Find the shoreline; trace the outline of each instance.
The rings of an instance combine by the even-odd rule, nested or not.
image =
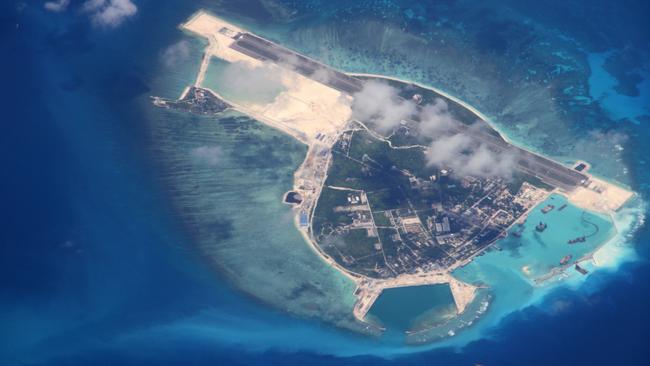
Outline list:
[[[491,119],[474,107],[461,99],[433,86],[407,80],[401,78],[370,73],[348,73],[348,75],[389,80],[414,85],[418,87],[432,91],[445,97],[457,103],[471,112],[480,119],[487,124],[505,141],[510,144],[542,158],[550,160],[566,167],[563,163],[532,150],[528,146],[524,146],[514,143],[506,134],[501,131]],[[590,202],[581,202],[576,193],[581,193],[583,187],[578,187],[574,191],[569,192],[556,188],[549,193],[559,193],[564,196],[572,203],[579,207],[604,214],[608,214],[618,211],[628,202],[636,196],[636,192],[631,191],[628,186],[612,180],[598,176],[588,172],[583,173],[589,177],[589,182],[606,186],[604,190],[611,189],[617,189],[621,191],[625,191],[629,194],[615,202],[614,207],[601,207]],[[585,163],[590,167],[589,163],[578,158],[575,163],[581,162]]]
[[[371,278],[346,269],[324,252],[317,242],[313,239],[311,231],[313,216],[322,189],[327,178],[327,171],[331,162],[331,152],[325,162],[325,170],[322,177],[311,178],[319,184],[309,192],[301,187],[300,180],[307,180],[304,174],[310,173],[309,164],[319,162],[314,156],[320,147],[331,147],[338,137],[340,130],[333,129],[335,136],[328,136],[328,140],[320,142],[300,130],[292,128],[285,122],[275,119],[268,115],[268,107],[260,108],[256,105],[248,106],[232,102],[212,89],[202,85],[212,57],[219,57],[230,62],[242,61],[256,64],[257,60],[251,61],[240,55],[233,55],[233,50],[223,48],[222,40],[218,39],[213,35],[204,33],[191,28],[190,24],[205,15],[214,19],[220,24],[226,24],[237,31],[241,29],[203,10],[199,10],[178,27],[196,37],[207,38],[208,44],[204,51],[199,71],[194,85],[208,90],[231,105],[237,111],[285,133],[308,146],[306,157],[294,173],[294,185],[292,190],[300,193],[304,198],[300,204],[293,205],[294,217],[294,225],[314,252],[327,264],[356,284],[354,295],[357,299],[353,309],[354,318],[369,329],[378,327],[365,320],[365,316],[377,299],[385,289],[436,284],[448,284],[452,292],[458,315],[462,314],[473,300],[479,287],[458,280],[451,275],[453,271],[472,262],[484,250],[461,262],[457,262],[443,271],[423,272],[412,274],[403,274],[396,277],[385,279]],[[514,144],[505,134],[500,131],[488,117],[469,104],[435,87],[398,78],[376,74],[358,73],[345,73],[352,76],[370,77],[395,81],[408,84],[413,84],[441,95],[457,103],[488,124],[505,141],[543,158],[555,161],[518,144]],[[565,196],[570,203],[578,207],[612,216],[612,210],[608,210],[609,206],[589,205],[594,196],[583,192],[581,204],[573,201],[573,192],[567,192],[557,189],[548,192],[545,197],[555,193]],[[313,203],[309,208],[309,223],[306,227],[301,225],[300,217],[308,203]],[[623,191],[627,191],[616,184],[587,174],[590,179],[605,184],[605,188],[616,187]],[[616,202],[617,207],[613,212],[619,209],[634,196],[634,191],[628,196]],[[614,235],[580,260],[590,257],[614,238]],[[526,218],[530,212],[541,203],[542,199],[525,212],[517,222]],[[560,270],[558,274],[552,274],[555,269],[549,272],[551,279],[562,273],[564,269]]]

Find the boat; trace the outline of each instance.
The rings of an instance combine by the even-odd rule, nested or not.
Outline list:
[[[567,241],[568,244],[572,244],[581,243],[586,241],[586,237],[584,236],[579,237],[575,238]]]
[[[538,225],[536,225],[536,231],[541,232],[542,232],[547,228],[547,224],[543,222],[540,221]]]
[[[545,214],[549,212],[555,208],[555,206],[551,204],[548,205],[541,209],[541,212]]]
[[[558,209],[558,211],[561,211],[568,206],[566,205],[568,204],[565,204],[561,205]]]
[[[573,256],[571,254],[564,256],[560,261],[560,265],[566,265],[571,260]]]
[[[574,268],[576,268],[574,269],[583,275],[585,275],[589,272],[587,270],[582,267],[577,263],[576,263]]]

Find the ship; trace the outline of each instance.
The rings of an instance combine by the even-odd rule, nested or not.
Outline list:
[[[565,256],[560,260],[560,265],[565,265],[570,262],[573,256],[570,254]]]
[[[585,275],[589,272],[587,270],[582,267],[578,264],[576,263],[574,268],[576,268],[574,269],[583,275]]]
[[[567,244],[572,244],[581,243],[586,241],[586,237],[585,236],[581,236],[573,239],[568,240]]]
[[[543,222],[540,221],[538,225],[536,225],[536,231],[541,232],[542,232],[547,228],[547,224]]]
[[[555,208],[555,206],[551,204],[548,205],[541,209],[541,211],[544,215],[545,214],[549,212]]]

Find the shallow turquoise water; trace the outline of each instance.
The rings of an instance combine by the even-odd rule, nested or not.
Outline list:
[[[568,203],[565,197],[554,194],[535,208],[529,215],[521,233],[521,239],[511,234],[522,229],[517,224],[511,231],[509,237],[497,244],[504,252],[503,264],[520,270],[527,280],[534,279],[547,273],[553,268],[558,266],[561,259],[567,255],[572,255],[572,261],[578,260],[601,245],[615,234],[615,229],[610,218],[582,210]],[[573,244],[567,244],[568,240],[583,236],[587,237],[584,242]],[[547,228],[542,232],[538,232],[534,227],[540,222],[547,223]],[[545,214],[540,210],[548,205],[555,205],[554,209]],[[566,204],[565,209],[559,209]]]
[[[419,343],[446,338],[437,345],[460,344],[479,337],[486,330],[496,325],[514,309],[521,309],[540,301],[559,284],[575,285],[582,282],[586,277],[581,275],[570,265],[544,281],[535,282],[560,266],[560,260],[566,255],[571,254],[573,258],[570,264],[586,257],[616,235],[617,231],[611,218],[582,210],[567,202],[566,198],[558,194],[553,194],[530,211],[524,226],[515,225],[508,237],[496,243],[493,247],[464,267],[454,271],[452,275],[462,281],[480,286],[475,299],[461,315],[438,322],[435,327],[427,326],[426,318],[418,317],[413,310],[409,319],[402,319],[406,312],[398,312],[395,319],[388,317],[390,321],[396,320],[394,328],[402,327],[406,324],[419,330],[406,337],[408,342]],[[398,296],[392,296],[382,308],[387,313],[399,306]],[[585,242],[569,245],[566,241],[583,235],[587,237]],[[534,229],[541,220],[547,224],[547,229],[540,233]],[[591,259],[580,263],[582,267],[592,270],[593,266]],[[554,209],[545,214],[540,210],[550,204],[555,205]],[[520,239],[511,234],[514,230],[521,233]],[[394,339],[400,338],[393,334],[388,336]],[[416,291],[408,295],[418,296]],[[424,296],[418,295],[424,303]],[[378,310],[371,315],[377,316]]]
[[[570,253],[573,257],[571,263],[584,257],[615,236],[616,229],[611,219],[591,212],[586,212],[567,202],[566,198],[554,193],[530,212],[522,231],[516,224],[508,237],[496,243],[494,247],[464,267],[452,272],[459,280],[474,284],[486,286],[490,297],[488,306],[485,299],[480,299],[488,308],[481,307],[478,312],[470,310],[460,316],[460,322],[466,325],[477,323],[481,326],[466,329],[456,338],[477,337],[476,329],[489,327],[495,325],[513,309],[520,309],[539,301],[561,280],[573,279],[579,281],[585,278],[569,266],[562,272],[548,280],[538,283],[534,281],[560,266],[561,258]],[[569,245],[566,241],[584,235],[592,235],[583,243]],[[541,220],[547,224],[547,229],[540,233],[534,229]],[[556,208],[545,214],[540,210],[551,203]],[[521,231],[521,239],[512,235],[512,231]],[[590,268],[590,263],[586,262],[583,266]],[[564,209],[558,210],[563,204],[567,205]],[[597,233],[592,223],[598,227]],[[480,312],[484,313],[476,320]]]
[[[432,325],[437,322],[441,322],[455,314],[455,305],[451,291],[448,285],[442,284],[440,285],[428,285],[409,287],[392,288],[384,290],[371,308],[369,312],[370,317],[377,320],[381,325],[392,330],[404,331],[409,330],[425,321]]]

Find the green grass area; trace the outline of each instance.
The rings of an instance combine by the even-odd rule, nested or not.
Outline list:
[[[471,125],[477,122],[486,127],[486,132],[494,136],[499,136],[498,132],[492,128],[489,124],[483,121],[473,112],[451,99],[432,90],[428,89],[409,83],[405,83],[400,81],[369,77],[361,79],[371,79],[380,80],[398,89],[399,91],[399,95],[405,99],[411,99],[415,93],[422,95],[421,106],[434,103],[436,99],[441,99],[446,102],[450,114],[457,120],[467,125]]]
[[[355,189],[374,190],[385,188],[387,184],[376,177],[381,176],[381,172],[377,170],[366,172],[362,171],[363,165],[339,153],[334,153],[332,165],[329,170],[326,185],[343,187]]]
[[[374,277],[378,277],[375,268],[383,268],[385,264],[381,251],[376,250],[374,246],[378,242],[378,238],[368,237],[365,229],[350,230],[347,234],[327,238],[321,241],[321,246],[324,251],[339,263],[345,263],[345,267],[355,272]],[[342,257],[355,260],[353,263],[346,263]]]
[[[405,146],[424,145],[430,141],[427,140],[423,140],[421,136],[413,134],[407,134],[399,132],[390,137],[389,139],[394,147]]]
[[[417,210],[423,210],[431,208],[431,205],[440,201],[440,193],[439,188],[436,184],[433,187],[425,191],[408,189],[404,191],[413,208]]]
[[[437,245],[433,245],[423,250],[423,256],[436,260],[438,260],[445,257],[448,257],[446,253],[442,250],[442,248]]]
[[[355,258],[358,258],[374,254],[378,251],[373,247],[379,240],[375,237],[368,237],[366,229],[356,229],[355,230],[351,230],[346,234],[339,236],[335,242],[335,244],[344,255],[351,256]]]
[[[507,182],[508,189],[514,196],[519,191],[523,183],[526,182],[536,187],[547,190],[553,190],[554,187],[544,182],[535,176],[517,171],[509,182]]]
[[[383,256],[380,251],[373,255],[357,259],[357,260],[350,268],[355,272],[363,274],[367,276],[378,278],[375,268],[381,268],[385,267],[385,262]]]
[[[372,210],[383,210],[394,209],[407,206],[406,197],[397,186],[392,186],[394,187],[387,188],[377,191],[372,191],[367,193],[369,204]]]
[[[322,191],[314,213],[313,224],[313,230],[317,235],[321,233],[323,226],[329,223],[333,226],[337,226],[343,224],[352,224],[352,218],[348,216],[348,213],[342,212],[334,212],[334,208],[337,206],[344,206],[348,204],[347,197],[350,192],[324,187]]]
[[[394,149],[389,146],[387,142],[381,141],[376,139],[366,131],[357,131],[353,136],[349,153],[350,157],[361,161],[365,155],[381,166],[383,171],[387,173],[400,174],[399,172],[391,171],[393,167],[407,170],[416,176],[421,178],[425,178],[435,173],[437,169],[427,166],[423,149],[419,148],[401,149]],[[378,166],[370,161],[369,165]]]
[[[394,80],[378,79],[385,82],[389,85],[398,89],[399,91],[399,95],[405,99],[411,99],[415,93],[422,95],[422,100],[420,104],[423,106],[434,103],[436,99],[442,99],[447,103],[449,110],[456,119],[466,124],[473,124],[479,117],[469,110],[447,97],[432,90],[421,87],[413,84]]]
[[[352,137],[349,152],[349,156],[357,160],[361,160],[364,154],[368,154],[369,156],[376,155],[378,151],[381,152],[385,151],[388,147],[386,144],[378,140],[373,137],[366,131],[356,131]]]
[[[461,183],[455,180],[451,180],[448,184],[443,185],[442,190],[443,199],[454,204],[464,203],[465,201],[472,202],[480,198],[479,196],[473,197],[473,190],[462,188]]]
[[[391,226],[390,220],[389,219],[385,214],[385,212],[374,212],[373,210],[373,215],[374,221],[376,226]]]
[[[385,255],[388,257],[397,257],[397,249],[401,242],[392,240],[392,236],[397,232],[393,229],[378,229],[379,239],[380,237],[381,241]]]

